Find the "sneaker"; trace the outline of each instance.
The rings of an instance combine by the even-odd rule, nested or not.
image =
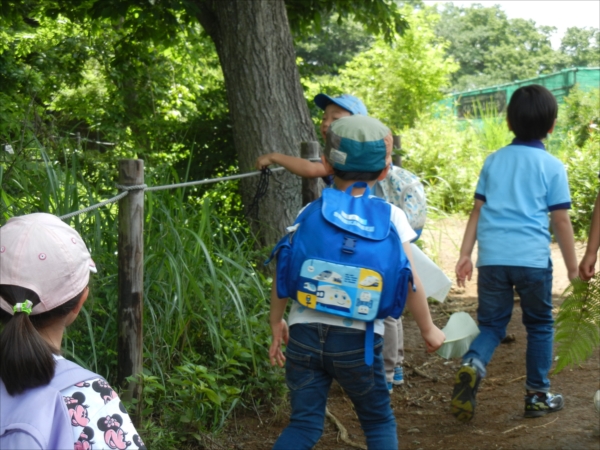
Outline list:
[[[389,394],[392,394],[393,392],[393,383],[391,382],[387,382],[387,386]]]
[[[560,411],[564,406],[564,400],[562,395],[555,395],[548,393],[543,393],[537,392],[535,393],[527,394],[525,397],[525,410],[524,417],[531,418],[540,417],[552,412]]]
[[[401,385],[404,383],[403,376],[403,369],[401,366],[397,366],[394,368],[393,383],[395,385]]]
[[[477,369],[468,364],[462,366],[456,374],[454,387],[452,395],[451,406],[451,412],[460,422],[468,422],[473,418],[476,404],[476,395],[481,379]]]

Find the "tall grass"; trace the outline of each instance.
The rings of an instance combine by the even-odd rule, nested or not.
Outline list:
[[[269,338],[267,291],[270,282],[258,269],[266,255],[255,250],[252,236],[237,234],[229,225],[229,217],[219,217],[209,201],[188,196],[181,190],[146,193],[145,207],[144,258],[144,364],[143,431],[145,442],[152,448],[181,448],[185,442],[196,442],[206,433],[218,430],[236,405],[258,394],[266,401],[282,387],[280,372],[271,370],[267,356]],[[117,205],[112,205],[72,219],[68,222],[80,232],[90,249],[99,273],[92,278],[92,292],[78,320],[66,333],[62,348],[66,356],[114,381],[116,373],[117,315]],[[41,211],[61,215],[97,202],[116,194],[114,187],[98,191],[82,177],[79,154],[65,149],[63,161],[52,161],[43,145],[34,141],[30,147],[21,149],[1,162],[2,202],[2,223],[12,216]],[[177,180],[171,169],[154,169],[153,184],[168,184]],[[108,174],[103,186],[111,186]]]

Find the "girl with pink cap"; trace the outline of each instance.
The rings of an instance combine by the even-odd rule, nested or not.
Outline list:
[[[4,324],[0,341],[0,447],[19,450],[92,448],[97,449],[135,449],[144,447],[121,401],[102,377],[63,358],[59,353],[65,328],[75,321],[88,296],[90,272],[96,272],[96,267],[80,235],[54,215],[37,213],[10,219],[0,230],[0,317]],[[109,428],[103,425],[109,418],[114,426]],[[111,420],[118,415],[119,421]]]

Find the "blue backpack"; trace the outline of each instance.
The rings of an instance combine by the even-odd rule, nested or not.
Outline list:
[[[372,366],[374,341],[374,320],[389,317],[399,318],[405,305],[409,282],[414,285],[409,262],[404,252],[397,230],[390,220],[391,210],[390,204],[379,198],[370,196],[370,189],[365,182],[356,182],[344,192],[334,189],[325,189],[319,199],[311,203],[302,211],[289,231],[274,248],[267,263],[277,256],[277,293],[280,298],[292,298],[305,307],[347,318],[366,322],[365,363]],[[352,197],[351,192],[354,187],[364,187],[365,191],[362,197]]]

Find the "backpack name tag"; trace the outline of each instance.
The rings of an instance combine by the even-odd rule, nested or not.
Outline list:
[[[317,259],[310,259],[303,262],[298,280],[296,298],[299,303],[308,308],[345,317],[366,321],[375,319],[378,311],[383,287],[383,279],[381,274],[376,271],[350,265],[345,265]]]

